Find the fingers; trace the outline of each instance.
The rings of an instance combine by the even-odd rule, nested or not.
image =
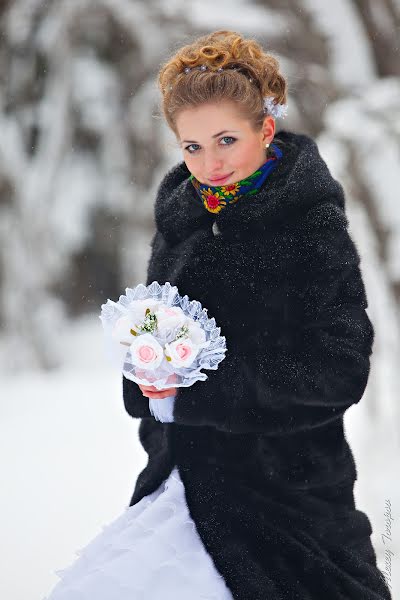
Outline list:
[[[159,390],[154,386],[152,386],[144,384],[138,384],[138,385],[142,392],[154,392],[158,393],[160,390]],[[168,383],[170,384],[176,382],[177,378],[176,374],[174,373],[173,373],[168,376],[167,381],[167,385]],[[166,391],[170,392],[172,388]]]
[[[164,390],[158,390],[156,387],[152,386],[142,386],[141,389],[143,394],[146,395],[152,394],[155,393],[157,394],[166,391]]]
[[[159,390],[154,386],[138,384],[138,385],[141,390],[143,395],[149,398],[156,399],[160,399],[175,395],[178,389],[174,388],[170,388],[166,390]],[[173,379],[176,380],[176,377]]]
[[[157,388],[153,388],[153,389],[144,388],[141,387],[143,395],[154,399],[160,399],[175,395],[176,391],[177,391],[176,388],[173,388],[166,390],[152,391]]]

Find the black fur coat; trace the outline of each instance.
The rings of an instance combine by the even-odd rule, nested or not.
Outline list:
[[[206,371],[208,379],[177,391],[174,408],[174,423],[160,423],[153,418],[138,385],[123,377],[124,407],[132,417],[141,418],[138,436],[149,457],[147,465],[138,477],[130,506],[155,490],[177,464],[185,489],[188,507],[204,545],[236,600],[374,600],[391,598],[369,537],[372,531],[368,516],[355,507],[353,489],[357,473],[353,455],[344,433],[343,416],[347,408],[361,400],[369,376],[374,330],[366,312],[367,299],[360,269],[360,257],[349,232],[342,187],[331,175],[312,138],[282,130],[273,139],[283,151],[283,158],[256,195],[242,198],[213,215],[204,208],[188,178],[190,174],[184,161],[169,170],[159,186],[155,207],[156,229],[146,281],[175,284],[181,294],[200,301],[226,337],[227,352],[217,371]]]

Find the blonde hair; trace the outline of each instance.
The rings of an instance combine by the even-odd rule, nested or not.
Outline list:
[[[275,57],[264,51],[255,39],[244,39],[238,32],[227,30],[219,30],[197,38],[191,43],[180,48],[160,69],[158,76],[158,86],[162,96],[161,109],[168,125],[177,137],[176,119],[180,111],[187,108],[195,107],[208,102],[234,101],[241,117],[249,121],[254,131],[259,131],[265,118],[264,105],[264,96],[273,96],[275,103],[287,103],[287,82],[279,70],[279,62]],[[195,68],[205,64],[208,68],[203,71]],[[187,66],[194,70],[185,73]],[[222,72],[217,70],[222,67]]]

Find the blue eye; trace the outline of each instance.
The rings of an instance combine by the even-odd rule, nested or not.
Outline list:
[[[189,150],[189,149],[191,146],[195,146],[198,144],[191,144],[191,145],[186,147],[185,150],[186,150],[191,154],[195,153],[195,149],[193,152],[193,150]]]
[[[225,145],[232,145],[236,140],[236,138],[229,136],[225,136],[220,140],[227,139],[234,140],[230,143],[228,144],[222,144]]]
[[[224,146],[229,146],[233,144],[236,140],[236,138],[229,136],[225,136],[219,139],[224,140],[229,139],[227,140],[232,140],[232,142],[225,144],[221,144]],[[186,147],[185,150],[186,150],[191,154],[193,154],[197,152],[197,150],[191,150],[189,149],[193,146],[200,146],[197,144],[191,144],[191,145]]]

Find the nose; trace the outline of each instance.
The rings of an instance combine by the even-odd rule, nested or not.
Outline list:
[[[204,170],[206,177],[209,177],[219,173],[223,173],[223,161],[220,156],[218,150],[209,150],[204,152]]]

